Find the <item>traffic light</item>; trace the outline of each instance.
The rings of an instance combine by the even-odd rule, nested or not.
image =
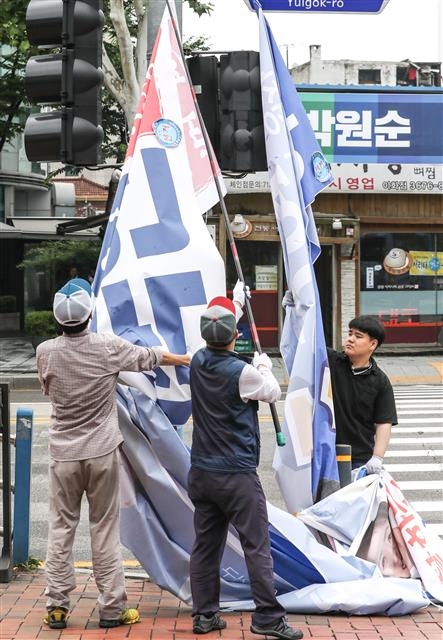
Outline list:
[[[102,140],[100,87],[103,79],[101,63],[102,34],[104,19],[100,0],[31,0],[27,6],[26,21],[27,33],[30,44],[49,49],[60,48],[61,52],[31,57],[27,64],[25,74],[25,90],[30,101],[37,104],[60,105],[57,109],[29,116],[25,125],[24,137],[26,154],[29,160],[40,162],[59,161],[76,166],[95,165],[100,161],[100,149]]]
[[[209,137],[217,159],[219,155],[219,120],[218,97],[218,61],[215,55],[196,55],[191,57],[187,60],[187,64],[200,111]]]
[[[267,166],[264,136],[260,76],[259,53],[251,51],[234,51],[220,56],[220,76],[219,80],[220,96],[220,139],[219,162],[222,170],[239,171],[262,171],[267,170]]]

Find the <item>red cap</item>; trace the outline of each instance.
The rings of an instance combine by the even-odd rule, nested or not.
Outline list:
[[[217,296],[211,300],[208,304],[207,308],[215,306],[219,306],[223,307],[229,311],[236,316],[236,309],[234,304],[232,300],[226,297],[221,296]]]

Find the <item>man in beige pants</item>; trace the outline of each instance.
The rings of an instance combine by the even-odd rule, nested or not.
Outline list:
[[[91,314],[91,288],[88,282],[79,277],[69,281],[54,297],[53,313],[63,332],[60,336],[40,344],[37,349],[37,369],[43,392],[51,398],[52,414],[49,432],[49,528],[46,564],[47,589],[47,613],[43,620],[52,629],[65,628],[70,605],[70,594],[76,586],[72,551],[75,533],[79,521],[82,495],[86,494],[88,501],[93,570],[98,592],[99,626],[106,628],[138,622],[140,618],[137,610],[124,607],[127,601],[119,535],[119,448],[123,440],[118,425],[115,391],[119,372],[150,370],[161,365],[189,365],[189,356],[168,353],[158,347],[146,348],[134,345],[114,335],[89,332],[88,325]]]

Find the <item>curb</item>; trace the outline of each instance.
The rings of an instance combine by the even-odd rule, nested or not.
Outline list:
[[[40,390],[40,383],[38,379],[37,374],[32,374],[28,373],[8,375],[7,373],[2,373],[0,376],[0,383],[4,384],[9,382],[10,390]]]

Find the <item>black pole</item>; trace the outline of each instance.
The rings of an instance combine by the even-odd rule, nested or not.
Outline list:
[[[244,283],[244,279],[235,241],[230,224],[229,217],[224,200],[217,173],[217,166],[212,147],[199,107],[195,94],[192,92],[194,103],[203,135],[217,191],[232,254],[238,278]],[[252,310],[249,299],[245,292],[245,306],[248,319],[255,348],[258,353],[262,353],[260,342]],[[179,45],[183,64],[186,72],[188,81],[192,88],[192,80],[186,62],[181,44],[180,36],[174,19],[169,0],[166,0],[166,2],[173,26],[177,41]],[[270,408],[276,434],[276,441],[279,446],[284,446],[286,443],[284,434],[282,433],[276,408],[274,403],[270,403]]]

